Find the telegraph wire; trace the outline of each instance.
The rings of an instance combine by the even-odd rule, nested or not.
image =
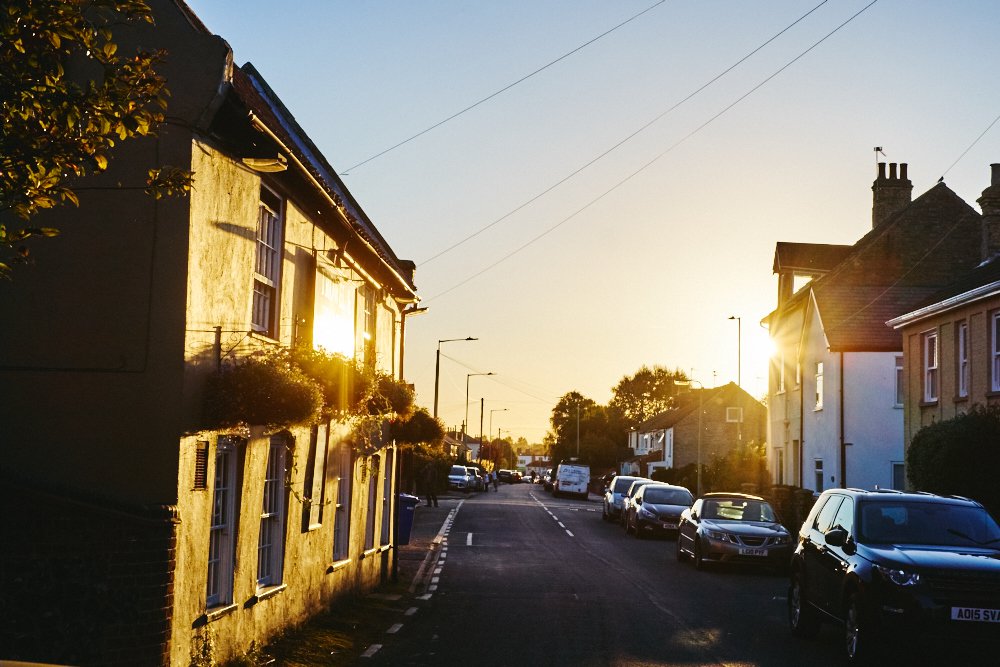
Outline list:
[[[754,55],[829,1],[823,0],[820,3],[710,80],[664,111],[651,120],[592,159],[547,188],[483,227],[419,263],[423,266],[464,244],[536,201],[597,162],[629,141],[642,132],[650,127],[707,88]]]
[[[979,142],[1000,119],[1000,115],[998,115],[976,139],[962,153],[943,173],[938,182],[942,182],[949,171]]]
[[[388,153],[439,127],[514,87],[550,67],[576,53],[645,14],[663,3],[667,0],[658,0],[654,4],[579,46],[515,81],[440,121],[384,150],[340,172],[340,176],[349,176],[351,171]]]
[[[492,269],[554,231],[616,190],[702,130],[773,79],[878,2],[878,0],[871,0],[871,2],[797,56],[696,128],[614,185],[571,214],[489,265],[449,288],[422,301],[428,303],[453,291]]]

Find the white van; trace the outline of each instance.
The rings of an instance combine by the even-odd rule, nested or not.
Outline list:
[[[590,470],[589,465],[572,463],[562,463],[557,466],[554,483],[553,496],[568,495],[576,495],[588,499],[588,487],[590,480]]]

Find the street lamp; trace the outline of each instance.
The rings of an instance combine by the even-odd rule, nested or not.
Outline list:
[[[492,432],[492,422],[493,414],[494,412],[503,411],[508,411],[507,407],[502,409],[491,409],[490,411],[489,428],[488,432],[491,436]]]
[[[436,360],[434,392],[433,415],[436,419],[438,415],[438,389],[440,362],[440,349],[442,343],[460,341],[474,341],[479,339],[472,337],[466,337],[468,338],[446,339],[438,340]]]
[[[463,425],[462,440],[462,444],[465,445],[465,437],[468,427],[468,416],[469,394],[469,379],[473,376],[490,376],[495,374],[492,371],[487,373],[473,373],[467,374],[466,392],[465,411],[465,419]]]
[[[701,497],[702,493],[702,425],[703,397],[704,387],[700,381],[693,380],[675,380],[673,384],[683,386],[693,386],[694,382],[698,384],[699,390],[698,428],[697,445],[697,483],[696,493],[697,497]]]
[[[737,321],[738,331],[738,342],[737,351],[738,355],[737,380],[737,385],[741,387],[741,318],[738,316],[731,316],[727,319]]]

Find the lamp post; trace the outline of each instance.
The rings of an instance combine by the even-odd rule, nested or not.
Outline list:
[[[488,432],[491,436],[492,432],[492,423],[493,413],[500,411],[508,411],[507,407],[502,409],[491,409],[490,411],[489,428]]]
[[[440,362],[440,349],[442,343],[460,341],[474,341],[479,339],[472,337],[466,337],[468,338],[446,339],[438,340],[436,359],[434,391],[433,416],[437,418],[438,414],[438,389]]]
[[[741,387],[741,317],[737,316],[731,316],[727,319],[737,321],[738,333],[737,355],[738,359],[737,366],[737,385]]]
[[[487,373],[473,373],[467,374],[465,409],[465,420],[463,424],[462,443],[464,445],[465,437],[468,427],[468,416],[469,394],[469,381],[472,376],[490,376],[495,374],[492,371]]]
[[[696,493],[697,497],[701,497],[702,493],[702,427],[703,397],[704,387],[700,381],[694,380],[687,380],[685,381],[675,380],[673,384],[683,386],[693,386],[694,382],[698,384],[699,390],[698,428],[697,445],[697,472]]]

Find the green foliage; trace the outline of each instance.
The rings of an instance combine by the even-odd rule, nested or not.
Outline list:
[[[907,478],[914,489],[946,495],[959,495],[973,498],[983,503],[995,516],[1000,514],[1000,486],[996,481],[996,472],[1000,467],[1000,406],[976,406],[966,414],[925,426],[914,437],[906,453]]]
[[[444,428],[440,421],[431,415],[426,408],[420,408],[406,418],[398,418],[390,422],[390,438],[404,444],[436,446],[441,444],[444,438],[445,432]]]
[[[164,52],[119,53],[113,31],[121,26],[153,23],[152,12],[144,0],[6,0],[0,12],[0,214],[8,211],[25,221],[43,210],[69,203],[78,204],[75,179],[107,170],[112,148],[122,141],[153,134],[164,119],[168,94],[164,78],[155,71],[164,58]],[[174,167],[151,170],[144,188],[155,197],[186,193],[190,188],[192,175]],[[28,253],[23,243],[33,236],[53,236],[26,224],[21,228],[0,230],[0,244],[17,251],[15,261],[25,261]],[[10,272],[10,265],[0,262],[0,273]]]
[[[702,492],[716,491],[762,493],[769,486],[769,474],[767,468],[766,443],[750,442],[733,449],[723,457],[713,456],[710,461],[702,464]],[[651,474],[652,479],[686,487],[695,493],[697,489],[697,464],[693,463],[680,468],[658,469]]]
[[[339,354],[332,354],[305,347],[296,347],[289,351],[290,360],[318,384],[323,394],[324,417],[347,416],[358,405],[362,396],[371,391],[371,378],[364,375],[353,361]]]
[[[626,430],[634,427],[646,420],[673,407],[673,400],[677,393],[675,381],[688,379],[686,374],[680,369],[670,370],[660,366],[649,367],[644,365],[633,375],[623,377],[612,390],[612,397],[607,407],[618,413]]]
[[[211,378],[207,387],[205,404],[206,420],[209,427],[230,427],[245,425],[287,426],[318,421],[323,407],[323,395],[320,387],[282,352],[266,352],[249,356]]]

